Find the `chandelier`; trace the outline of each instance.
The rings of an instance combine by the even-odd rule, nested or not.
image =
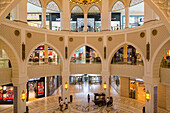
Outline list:
[[[89,5],[97,3],[102,0],[68,0],[71,2],[76,4],[85,5]]]

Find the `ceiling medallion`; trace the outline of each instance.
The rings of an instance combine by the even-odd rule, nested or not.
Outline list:
[[[76,4],[85,5],[90,5],[100,2],[102,0],[68,0],[71,2]]]
[[[152,35],[155,36],[156,36],[158,32],[155,28],[152,32]]]

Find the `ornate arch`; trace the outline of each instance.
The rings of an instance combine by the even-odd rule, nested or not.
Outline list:
[[[28,3],[30,3],[39,7],[43,7],[42,6],[41,0],[28,0]]]
[[[59,5],[58,1],[54,0],[51,0],[47,2],[45,6],[46,8],[47,9],[58,12],[61,12],[61,7]],[[54,8],[48,8],[48,5],[52,5],[49,7],[53,7]],[[54,7],[56,7],[57,5],[57,8]]]
[[[97,5],[93,5],[89,7],[87,11],[87,15],[91,9],[91,8],[95,7],[98,8],[99,12],[97,13],[101,13],[101,10]]]
[[[73,9],[76,8],[76,7],[81,9],[83,14],[84,14],[84,10],[80,5],[74,4],[71,8],[70,12],[71,11],[70,13],[72,13]]]
[[[10,60],[12,65],[12,77],[14,77],[18,78],[20,69],[20,64],[19,66],[20,62],[20,59],[17,53],[12,45],[1,36],[0,37],[0,48],[4,49]]]
[[[61,53],[56,47],[51,44],[47,42],[44,42],[40,43],[36,45],[29,51],[28,56],[26,56],[26,64],[28,64],[29,59],[30,55],[35,49],[37,47],[42,44],[46,44],[47,45],[51,48],[58,54],[61,61],[61,65],[63,63],[64,59],[64,58]]]
[[[129,7],[139,4],[145,1],[143,0],[130,0]]]
[[[95,50],[97,53],[97,55],[98,53],[101,60],[101,63],[103,63],[103,58],[101,54],[98,50],[98,49],[89,44],[82,44],[78,46],[71,52],[71,53],[68,60],[69,61],[69,65],[70,65],[71,57],[75,51],[82,47],[83,46],[88,46]]]
[[[115,11],[121,10],[125,8],[125,3],[121,0],[116,1],[114,2],[111,10],[112,12]]]
[[[159,71],[161,62],[164,55],[169,48],[170,50],[170,37],[162,43],[158,48],[157,50],[154,54],[152,60],[152,65],[153,77],[159,77]]]
[[[144,55],[140,48],[134,44],[130,42],[122,42],[122,43],[116,46],[109,55],[108,58],[108,63],[107,61],[108,65],[107,63],[108,70],[110,65],[113,55],[125,44],[130,45],[137,49],[142,57],[144,65],[146,64]]]

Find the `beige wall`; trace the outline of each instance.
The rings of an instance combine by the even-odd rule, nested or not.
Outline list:
[[[0,69],[0,85],[2,85],[7,84],[12,82],[12,75],[11,77],[12,73],[12,69],[10,68],[6,69]]]

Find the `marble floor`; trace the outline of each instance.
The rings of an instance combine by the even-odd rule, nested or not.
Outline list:
[[[63,113],[142,113],[142,109],[144,105],[144,102],[133,99],[122,97],[118,95],[116,91],[112,88],[110,88],[110,94],[113,98],[113,106],[108,107],[104,106],[100,107],[97,106],[91,101],[88,105],[87,98],[87,96],[89,93],[92,101],[94,97],[93,93],[98,92],[98,93],[101,92],[102,86],[99,84],[93,84],[83,83],[85,84],[70,85],[70,94],[73,95],[73,103],[69,103],[68,109],[63,111]],[[59,109],[58,97],[61,96],[61,88],[60,88],[56,90],[52,96],[42,98],[27,102],[27,106],[29,107],[29,113],[59,113],[61,112]],[[12,113],[13,111],[13,106],[11,105],[0,105],[0,113]],[[158,111],[158,113],[168,113],[170,112],[159,108]]]

